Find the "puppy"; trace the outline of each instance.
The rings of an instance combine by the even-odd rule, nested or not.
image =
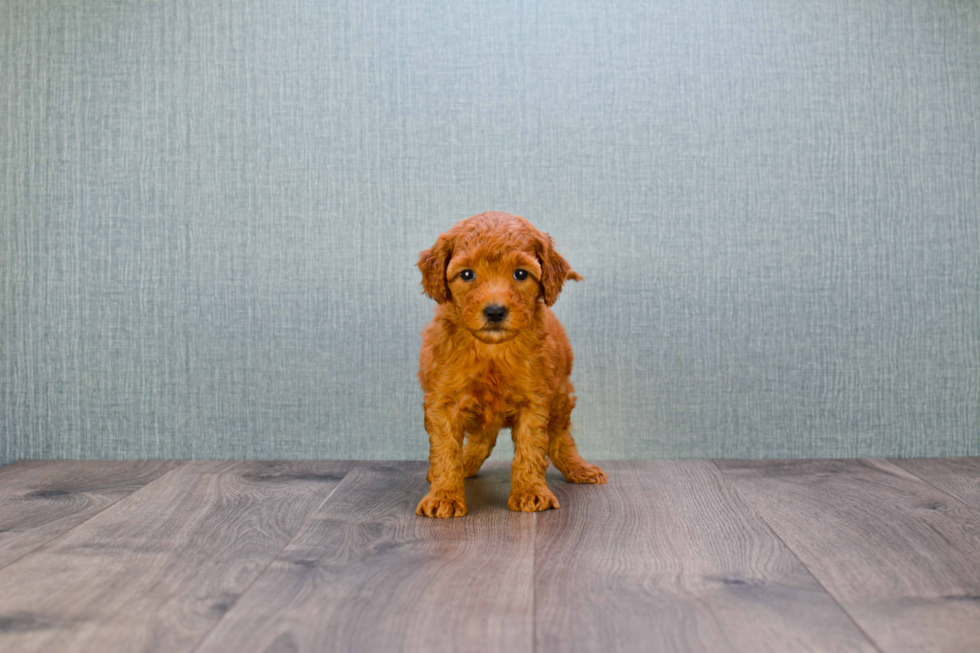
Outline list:
[[[429,491],[417,506],[416,514],[441,518],[465,516],[464,478],[474,476],[491,452],[501,427],[511,427],[515,448],[508,505],[511,510],[530,512],[560,507],[544,480],[549,458],[568,481],[578,483],[606,483],[604,471],[582,459],[570,434],[570,414],[576,402],[569,378],[573,360],[570,342],[551,309],[567,279],[583,280],[555,250],[550,236],[537,230],[526,219],[501,212],[488,212],[460,221],[418,256],[424,294],[438,302],[434,317],[422,333],[419,379],[424,393],[425,426],[430,442]]]

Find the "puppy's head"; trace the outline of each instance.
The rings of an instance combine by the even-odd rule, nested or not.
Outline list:
[[[417,265],[422,273],[424,293],[440,303],[452,302],[459,316],[459,322],[478,339],[488,344],[509,341],[531,322],[537,302],[542,301],[549,307],[556,301],[566,279],[582,279],[555,250],[550,236],[538,230],[521,217],[499,212],[490,212],[473,216],[460,222],[441,236],[431,248],[420,253]]]

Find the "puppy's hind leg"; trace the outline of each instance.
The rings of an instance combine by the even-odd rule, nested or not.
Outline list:
[[[498,428],[475,433],[467,433],[463,454],[464,477],[469,478],[475,476],[486,459],[491,453],[496,442],[499,430]]]
[[[571,384],[569,384],[569,393],[563,398],[558,401],[554,407],[548,426],[548,453],[551,461],[568,482],[600,484],[607,482],[608,477],[599,466],[588,463],[580,456],[570,432],[570,413],[575,404],[575,398],[571,394]]]
[[[491,453],[495,445],[499,429],[496,429],[473,433],[467,433],[463,451],[463,478],[475,477],[483,463]],[[431,470],[427,477],[427,481],[431,483]]]
[[[570,434],[566,429],[555,433],[549,433],[549,456],[552,462],[568,482],[601,484],[607,482],[608,477],[599,466],[588,463],[578,454],[576,446]]]

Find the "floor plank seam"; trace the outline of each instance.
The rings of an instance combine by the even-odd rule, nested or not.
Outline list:
[[[355,461],[344,474],[344,478],[332,489],[320,504],[310,511],[307,517],[297,530],[273,557],[269,561],[259,574],[258,573],[245,590],[235,600],[236,605],[247,594],[266,573],[271,566],[303,530],[313,517],[330,499],[350,473],[364,461]],[[234,603],[201,637],[187,653],[196,653],[227,616],[234,609]]]
[[[876,640],[857,622],[853,616],[841,603],[838,599],[824,584],[808,565],[802,560],[797,552],[783,539],[772,525],[765,517],[741,491],[713,458],[711,463],[719,472],[732,489],[759,518],[767,527],[772,534],[796,559],[818,585],[840,609],[866,639],[873,648],[881,653],[885,653]]]
[[[100,515],[114,506],[130,497],[137,492],[159,481],[173,472],[183,467],[188,461],[185,460],[156,478],[113,501],[80,522],[62,532],[57,534],[16,558],[0,565],[0,571],[23,560],[29,556],[39,552],[50,544],[70,534],[82,525],[86,524],[92,519]]]
[[[890,462],[929,486],[949,497],[961,505],[973,512],[980,513],[976,506],[967,502],[953,494],[949,491],[931,482],[919,474],[892,460]]]
[[[531,634],[531,653],[536,653],[537,639],[537,577],[536,573],[537,567],[537,555],[538,513],[533,513],[532,524],[533,524],[532,535],[532,544],[531,561],[532,559],[531,588],[532,625]]]

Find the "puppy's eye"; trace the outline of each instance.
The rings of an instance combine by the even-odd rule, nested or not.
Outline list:
[[[460,278],[465,281],[471,281],[475,278],[475,274],[471,269],[466,269],[460,272]]]
[[[514,273],[514,278],[519,281],[525,281],[528,277],[528,271],[521,269],[517,269]]]

